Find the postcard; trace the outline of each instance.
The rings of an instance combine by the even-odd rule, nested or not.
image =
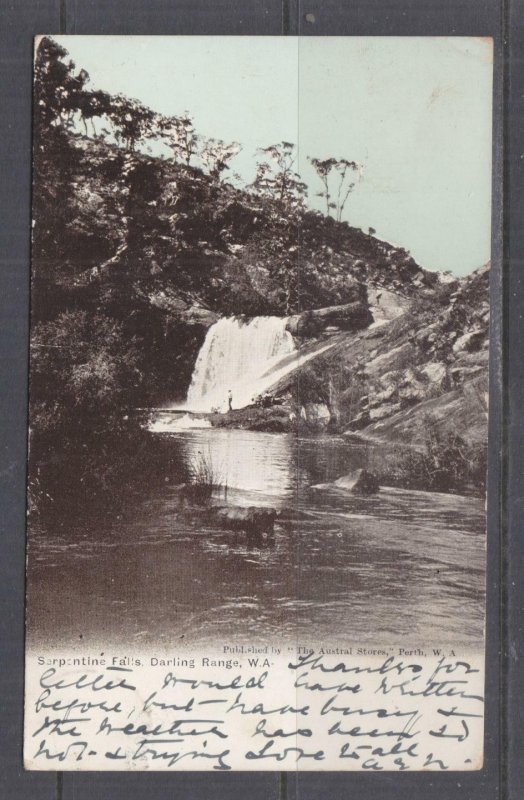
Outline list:
[[[25,768],[32,770],[357,770],[361,771],[478,770],[483,764],[487,453],[493,52],[491,39],[451,37],[280,37],[46,36],[36,38],[34,60],[33,193],[26,625]]]

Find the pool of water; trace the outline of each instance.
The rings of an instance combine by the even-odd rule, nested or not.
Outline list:
[[[33,523],[29,533],[28,634],[31,644],[96,646],[107,639],[125,648],[281,641],[304,643],[445,644],[481,645],[483,635],[485,540],[483,501],[477,499],[383,487],[377,496],[363,497],[331,488],[317,488],[366,463],[366,448],[350,445],[339,437],[319,436],[310,437],[231,430],[207,429],[169,434],[169,442],[187,468],[203,457],[222,485],[215,500],[240,505],[267,505],[280,511],[273,541],[250,545],[244,533],[224,531],[181,509],[177,485],[179,475],[166,473],[163,484],[132,493],[113,513],[84,513],[59,526],[46,519]]]

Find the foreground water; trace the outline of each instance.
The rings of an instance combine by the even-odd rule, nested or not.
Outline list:
[[[29,539],[29,573],[28,636],[33,644],[95,647],[103,641],[129,648],[276,641],[379,644],[457,643],[474,646],[481,644],[483,632],[485,535],[483,502],[474,498],[383,488],[377,496],[363,497],[313,485],[330,481],[365,463],[366,451],[334,437],[297,438],[291,435],[211,429],[173,433],[168,441],[188,467],[203,456],[227,490],[227,502],[273,506],[283,512],[272,541],[260,546],[248,545],[245,535],[217,529],[180,512],[176,475],[166,474],[164,484],[126,497],[124,509],[102,515],[93,510],[60,526],[43,521],[31,528]]]

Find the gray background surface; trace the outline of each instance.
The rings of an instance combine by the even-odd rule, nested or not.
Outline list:
[[[307,3],[296,0],[61,0],[1,0],[1,136],[0,186],[4,189],[0,222],[0,321],[1,327],[0,368],[2,437],[0,475],[1,551],[0,564],[0,797],[10,800],[120,800],[220,800],[226,798],[253,800],[337,800],[367,797],[376,800],[423,797],[427,800],[520,798],[524,796],[523,769],[519,760],[520,724],[524,717],[524,702],[518,689],[519,661],[522,657],[523,551],[519,537],[523,482],[524,425],[521,410],[524,393],[524,367],[520,349],[524,340],[523,229],[523,186],[524,0],[313,0]],[[488,615],[486,761],[482,772],[438,774],[284,773],[140,773],[27,773],[22,770],[23,616],[25,521],[25,468],[27,405],[27,357],[29,306],[31,83],[32,36],[38,33],[123,34],[479,35],[495,37],[497,58],[495,88],[496,100],[492,293],[492,333],[488,572]],[[502,249],[502,177],[504,173],[505,243]],[[503,97],[512,110],[502,125],[500,114]],[[507,714],[502,716],[501,696],[508,698]],[[500,491],[501,453],[504,489]],[[507,150],[502,160],[502,139]]]

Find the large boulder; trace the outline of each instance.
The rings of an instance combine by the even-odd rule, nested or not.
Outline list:
[[[208,328],[219,320],[219,315],[208,309],[198,305],[189,305],[174,293],[161,290],[150,293],[148,297],[150,304],[164,312],[167,318],[172,322],[183,323],[190,326],[193,325]]]
[[[427,379],[430,384],[440,389],[442,388],[447,377],[447,369],[445,363],[435,362],[428,362],[420,371]]]
[[[342,477],[334,482],[334,486],[354,493],[367,495],[376,494],[379,490],[379,483],[375,474],[365,469],[357,469],[357,470]]]
[[[328,407],[325,403],[312,403],[307,403],[301,407],[300,415],[307,423],[316,427],[326,427],[329,423],[331,419],[331,413]]]
[[[403,314],[409,306],[409,300],[400,294],[389,291],[380,286],[368,287],[368,299],[372,315],[375,323],[383,323],[394,319]]]
[[[195,305],[190,307],[180,314],[180,320],[186,324],[200,326],[208,328],[219,320],[219,315],[208,309]]]
[[[401,410],[401,403],[385,403],[381,405],[376,407],[370,408],[369,413],[369,419],[370,423],[375,422],[393,415],[394,414]]]
[[[479,350],[482,344],[487,339],[487,332],[484,328],[479,330],[473,330],[466,333],[459,337],[454,343],[452,349],[456,355],[462,351],[473,352]]]

